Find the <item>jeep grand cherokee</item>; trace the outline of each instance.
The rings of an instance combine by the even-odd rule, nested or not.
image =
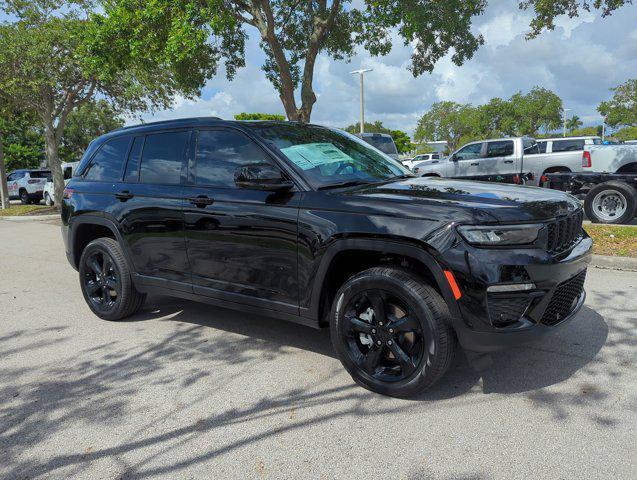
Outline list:
[[[84,298],[94,314],[106,320],[120,320],[139,311],[148,293],[160,293],[240,310],[247,314],[268,315],[315,327],[330,327],[333,346],[344,367],[358,383],[372,390],[395,396],[410,396],[430,386],[444,374],[458,345],[469,352],[487,352],[536,340],[572,319],[585,300],[583,286],[593,242],[582,229],[582,210],[577,200],[561,192],[529,187],[433,178],[416,178],[405,167],[351,134],[321,126],[283,122],[230,122],[208,117],[155,123],[120,129],[96,139],[88,148],[65,192],[62,207],[63,231],[69,262],[77,269]]]

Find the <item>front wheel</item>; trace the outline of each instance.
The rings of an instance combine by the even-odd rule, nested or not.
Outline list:
[[[51,207],[49,206],[53,206],[53,202],[54,203],[51,197],[47,191],[44,196],[45,205]]]
[[[590,189],[585,199],[584,207],[586,215],[593,223],[616,224],[623,224],[628,223],[634,218],[637,206],[637,191],[631,186],[625,183],[616,181],[611,181],[597,185]]]
[[[30,198],[28,193],[24,190],[20,192],[20,200],[22,205],[26,205],[30,204]]]
[[[91,310],[99,317],[106,320],[121,320],[137,312],[142,306],[146,296],[137,291],[132,281],[130,270],[120,245],[113,238],[99,238],[89,243],[82,253],[79,268],[79,278],[84,298]]]
[[[446,304],[437,292],[421,279],[410,272],[394,268],[377,267],[362,272],[349,279],[340,289],[335,298],[331,313],[331,337],[334,348],[345,368],[357,383],[372,391],[396,397],[409,397],[427,389],[443,376],[451,362],[455,348],[455,336],[450,324],[450,317]]]

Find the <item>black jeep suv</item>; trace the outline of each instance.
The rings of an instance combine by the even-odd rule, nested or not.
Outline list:
[[[321,126],[283,122],[232,122],[211,118],[167,121],[120,129],[92,141],[65,192],[62,208],[63,232],[69,262],[78,270],[83,295],[93,312],[105,320],[119,320],[139,311],[148,292],[167,294],[257,314],[269,315],[315,327],[329,326],[335,351],[353,379],[369,389],[396,396],[409,396],[430,386],[446,372],[457,344],[469,352],[488,352],[537,339],[573,318],[585,299],[583,285],[593,243],[582,229],[582,210],[576,198],[554,190],[436,178],[415,178],[406,168],[353,135]]]

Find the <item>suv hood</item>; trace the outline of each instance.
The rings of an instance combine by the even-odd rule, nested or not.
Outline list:
[[[579,201],[570,195],[560,191],[543,188],[474,181],[447,179],[432,177],[418,177],[405,179],[387,183],[363,186],[347,192],[347,195],[389,200],[414,204],[422,203],[451,204],[460,207],[475,209],[499,222],[519,223],[545,220],[568,214],[581,208]]]

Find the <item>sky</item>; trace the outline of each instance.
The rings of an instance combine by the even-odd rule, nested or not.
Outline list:
[[[444,100],[481,104],[496,96],[506,98],[518,91],[526,92],[536,85],[551,89],[562,98],[569,115],[578,115],[586,125],[600,124],[601,120],[596,108],[600,101],[611,97],[609,89],[637,75],[637,4],[623,6],[610,17],[602,18],[598,14],[585,12],[578,18],[560,18],[554,31],[544,33],[534,40],[524,40],[533,12],[518,10],[518,1],[490,1],[484,14],[474,18],[473,29],[484,36],[485,42],[470,61],[459,67],[452,63],[449,55],[438,62],[433,72],[416,78],[407,70],[410,61],[411,46],[403,46],[400,39],[394,42],[394,49],[386,57],[373,57],[360,48],[350,62],[333,61],[325,56],[318,57],[313,84],[318,98],[312,114],[312,122],[339,127],[357,122],[359,117],[358,76],[348,73],[357,68],[373,68],[365,77],[365,117],[367,121],[381,120],[385,126],[413,134],[418,120],[434,102]],[[232,83],[226,79],[222,68],[203,90],[201,98],[194,101],[179,98],[172,109],[143,116],[144,120],[151,120],[210,115],[230,119],[238,112],[284,113],[278,95],[261,70],[263,59],[255,29],[250,29],[246,53],[246,67],[240,70]]]

